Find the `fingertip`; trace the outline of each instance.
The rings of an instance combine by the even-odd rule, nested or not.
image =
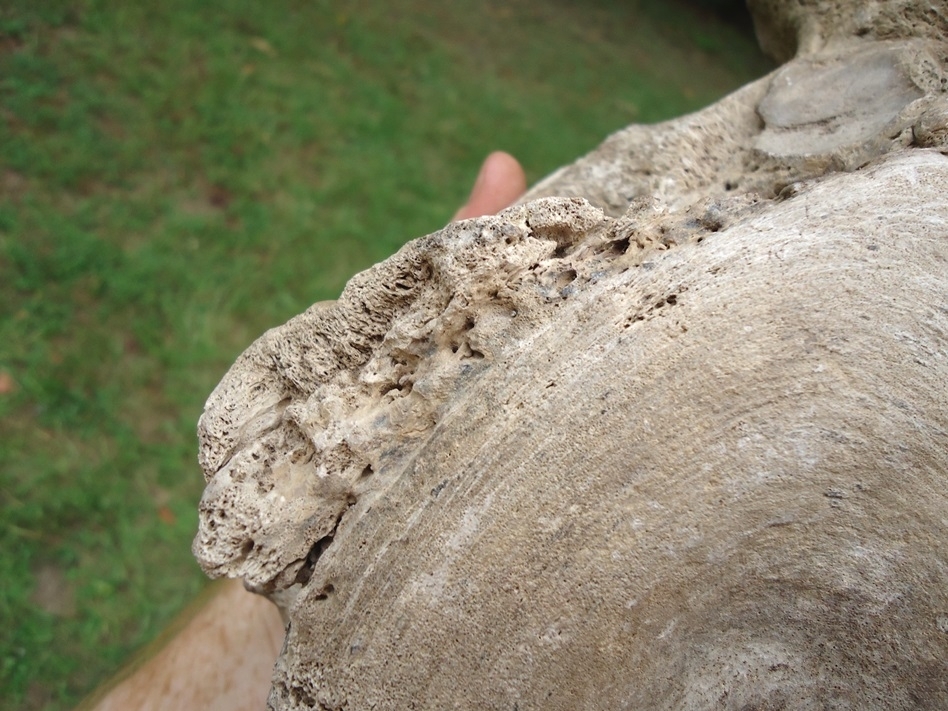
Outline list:
[[[516,201],[526,190],[526,175],[518,160],[508,153],[501,151],[493,151],[483,162],[468,201],[454,216],[454,220],[466,219],[496,213]]]
[[[496,191],[495,196],[498,200],[503,199],[508,200],[499,209],[507,206],[518,198],[526,191],[526,175],[519,161],[509,153],[502,151],[493,151],[485,160],[480,173],[485,176],[485,182]]]

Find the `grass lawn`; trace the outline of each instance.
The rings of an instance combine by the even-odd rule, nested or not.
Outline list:
[[[749,35],[691,7],[661,0],[525,0],[248,2],[244,0],[7,0],[0,5],[0,626],[0,707],[67,709],[147,643],[207,583],[189,553],[203,481],[196,463],[195,425],[204,400],[234,358],[259,334],[321,299],[334,298],[351,274],[387,256],[407,240],[438,229],[465,197],[482,158],[493,148],[505,149],[520,157],[532,181],[571,161],[629,122],[653,122],[699,108],[769,69]]]

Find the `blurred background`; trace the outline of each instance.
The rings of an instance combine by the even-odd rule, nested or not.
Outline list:
[[[334,0],[248,2],[242,0],[0,0],[0,582],[0,708],[68,709],[148,643],[208,583],[189,555],[203,479],[196,463],[195,425],[206,397],[237,355],[258,335],[320,300],[335,297],[352,274],[389,255],[407,240],[439,229],[465,199],[482,159],[493,149],[508,150],[521,160],[532,182],[595,147],[608,134],[631,122],[655,122],[698,109],[773,68],[758,52],[740,0],[481,0]]]

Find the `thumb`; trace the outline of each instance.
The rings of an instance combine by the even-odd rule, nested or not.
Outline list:
[[[510,205],[526,191],[526,178],[523,169],[518,161],[508,153],[498,151],[490,154],[483,163],[467,203],[454,215],[454,221],[495,213]]]

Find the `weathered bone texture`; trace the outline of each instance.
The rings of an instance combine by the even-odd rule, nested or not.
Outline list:
[[[533,189],[525,202],[494,216],[452,224],[353,278],[337,302],[318,305],[252,344],[212,394],[200,423],[201,461],[208,478],[194,552],[209,575],[236,577],[282,604],[289,629],[269,700],[273,709],[947,709],[948,695],[948,111],[945,2],[759,1],[752,3],[763,44],[779,56],[799,55],[780,69],[697,114],[655,126],[631,126]]]

